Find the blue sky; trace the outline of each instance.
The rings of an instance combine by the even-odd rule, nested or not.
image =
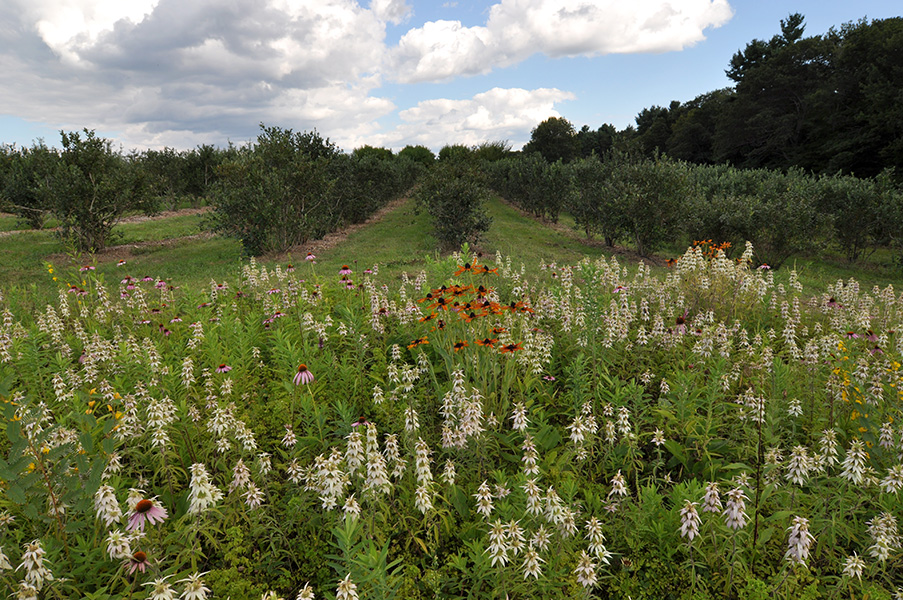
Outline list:
[[[899,1],[603,0],[235,0],[227,4],[218,0],[5,0],[0,7],[0,121],[0,143],[27,145],[41,137],[50,145],[59,145],[59,130],[94,129],[126,150],[163,147],[190,148],[202,143],[241,143],[254,139],[260,122],[298,130],[316,129],[347,150],[366,144],[396,148],[419,143],[437,150],[446,144],[506,140],[517,150],[529,139],[531,128],[549,116],[563,116],[576,125],[627,127],[644,107],[686,100],[731,84],[723,73],[732,55],[753,38],[767,39],[779,32],[779,21],[794,11],[806,15],[806,35],[815,35],[852,20],[900,16]]]

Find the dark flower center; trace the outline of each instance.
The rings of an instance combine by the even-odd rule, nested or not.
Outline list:
[[[149,511],[154,505],[152,501],[147,499],[143,499],[136,504],[135,509],[136,513],[145,513]]]

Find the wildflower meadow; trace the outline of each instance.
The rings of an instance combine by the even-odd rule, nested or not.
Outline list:
[[[793,272],[776,283],[774,271],[753,261],[753,247],[729,257],[721,246],[697,243],[668,269],[621,264],[614,258],[524,267],[514,257],[482,256],[467,249],[429,263],[423,271],[390,278],[352,261],[337,271],[323,272],[315,257],[269,268],[250,259],[232,277],[195,289],[120,265],[114,281],[89,264],[67,270],[48,263],[44,286],[59,288],[56,302],[40,308],[23,301],[22,290],[0,289],[0,488],[0,580],[5,596],[16,598],[265,599],[590,598],[673,599],[740,598],[901,598],[901,396],[903,392],[903,297],[890,286],[866,289],[850,278],[817,293],[804,289]]]

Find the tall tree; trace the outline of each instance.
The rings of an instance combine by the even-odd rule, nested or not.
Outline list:
[[[808,169],[817,168],[823,157],[809,145],[813,137],[821,133],[820,124],[830,110],[830,100],[823,95],[826,83],[833,80],[832,60],[836,41],[833,36],[800,37],[803,31],[802,16],[792,15],[782,22],[782,33],[766,43],[754,39],[744,51],[734,55],[728,75],[737,81],[736,94],[726,105],[719,118],[714,143],[715,160],[727,160],[744,167],[782,167],[798,165]]]
[[[555,162],[559,160],[566,162],[573,160],[580,155],[580,148],[576,132],[572,124],[566,119],[558,117],[550,117],[532,130],[530,141],[524,146],[523,151],[528,153],[533,152],[538,152],[549,162]]]

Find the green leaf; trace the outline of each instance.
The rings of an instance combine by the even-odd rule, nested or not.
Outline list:
[[[17,483],[11,482],[7,490],[7,495],[10,500],[19,505],[22,505],[26,503],[27,499],[25,492]]]
[[[21,438],[21,426],[19,421],[8,421],[6,428],[7,437],[12,444],[16,444]]]
[[[683,447],[674,440],[665,440],[664,445],[668,450],[682,465],[687,466],[687,456],[685,451]]]

